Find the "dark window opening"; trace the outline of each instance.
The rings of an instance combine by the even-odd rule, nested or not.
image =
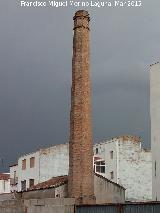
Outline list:
[[[30,168],[34,168],[35,164],[35,157],[31,157],[30,160]]]
[[[29,182],[29,187],[35,186],[34,185],[34,179],[30,179]]]
[[[113,159],[113,151],[110,151],[110,159]]]
[[[22,181],[21,182],[21,191],[26,191],[26,180]]]
[[[98,161],[94,163],[94,171],[100,173],[105,173],[105,161]]]
[[[22,170],[25,170],[26,168],[26,159],[22,160]]]
[[[114,171],[110,172],[110,178],[113,179],[114,179],[114,172],[112,172]]]

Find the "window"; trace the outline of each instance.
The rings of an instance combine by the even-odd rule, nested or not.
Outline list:
[[[35,157],[31,157],[30,160],[30,168],[34,168],[35,164]]]
[[[105,161],[97,161],[93,164],[95,164],[94,167],[94,171],[100,173],[105,173]]]
[[[22,160],[22,170],[25,170],[26,168],[26,159]]]
[[[34,185],[34,179],[29,179],[29,187],[35,186]]]
[[[110,159],[113,159],[113,151],[110,151]]]
[[[114,172],[112,172],[114,171],[110,172],[110,179],[114,179]]]
[[[21,191],[26,191],[26,180],[22,181],[21,182]]]
[[[96,154],[98,154],[98,148],[96,148]]]

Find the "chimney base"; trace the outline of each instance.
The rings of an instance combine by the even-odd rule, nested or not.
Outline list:
[[[82,204],[87,205],[92,204],[96,204],[96,198],[93,194],[92,196],[84,196],[76,199],[75,204],[78,205],[84,205]]]

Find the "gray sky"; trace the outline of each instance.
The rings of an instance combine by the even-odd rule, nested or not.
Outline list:
[[[68,142],[69,134],[70,88],[71,84],[71,69],[73,25],[72,18],[76,10],[81,9],[77,7],[55,8],[51,7],[41,8],[23,8],[19,6],[20,0],[1,0],[0,3],[0,158],[3,158],[5,166],[16,162],[18,157],[22,154],[34,151],[38,148]],[[93,108],[92,106],[94,142],[125,134],[137,135],[142,137],[146,148],[150,146],[149,93],[149,64],[159,61],[160,53],[160,29],[159,25],[160,15],[159,11],[160,5],[160,0],[143,0],[141,8],[107,8],[82,8],[89,11],[91,19],[91,67],[92,89],[92,96]],[[2,170],[1,161],[0,162],[0,170]]]

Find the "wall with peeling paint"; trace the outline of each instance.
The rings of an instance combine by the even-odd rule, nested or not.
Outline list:
[[[143,201],[152,200],[152,159],[150,150],[145,150],[141,149],[141,142],[139,137],[131,136],[120,136],[107,141],[104,141],[95,145],[94,148],[94,154],[104,159],[106,163],[106,170],[105,174],[102,173],[100,174],[125,187],[126,189],[126,200],[133,201]],[[114,178],[112,180],[110,173],[112,170],[114,174]],[[113,160],[111,157],[110,152],[113,151]],[[98,154],[96,154],[96,149],[98,149]]]
[[[44,149],[40,150],[39,154],[40,156],[40,182],[42,182],[48,180],[53,177],[64,175],[68,175],[69,163],[69,149],[68,144],[62,144],[60,145],[59,145]]]
[[[131,136],[120,136],[107,141],[103,141],[99,143],[94,145],[94,156],[104,159],[106,163],[105,168],[105,173],[100,173],[105,177],[110,180],[123,186],[126,188],[126,200],[135,201],[144,201],[152,199],[152,167],[151,152],[141,149],[141,143],[139,137]],[[68,175],[69,161],[69,149],[68,144],[63,144],[55,146],[48,148],[39,150],[38,152],[26,155],[21,157],[18,162],[18,179],[19,179],[18,183],[19,191],[21,190],[21,181],[25,179],[27,180],[27,187],[29,187],[29,179],[32,178],[36,180],[35,183],[39,183],[48,180],[53,177],[63,175]],[[36,161],[35,168],[29,168],[29,160],[31,156],[35,156]],[[24,158],[27,159],[27,167],[25,171],[22,170],[22,161]],[[114,174],[111,180],[111,171]],[[113,153],[113,158],[111,158],[111,150]]]
[[[21,191],[22,188],[21,183],[22,181],[26,180],[26,189],[29,188],[29,179],[34,179],[35,184],[37,184],[45,181],[48,180],[53,177],[58,176],[64,175],[68,175],[69,161],[69,151],[68,144],[62,144],[60,145],[59,145],[44,149],[40,149],[39,151],[22,156],[18,159],[18,172],[17,170],[18,176],[18,191]],[[30,158],[33,158],[31,157],[35,157],[35,166],[32,168],[30,168]],[[25,158],[26,160],[26,169],[22,171],[22,162]],[[12,166],[10,169],[11,174],[13,175]]]
[[[133,201],[145,201],[152,200],[152,169],[151,152],[146,150],[141,149],[141,143],[137,141],[128,141],[123,140],[119,141],[119,184],[122,184],[126,189],[126,200]]]
[[[18,160],[18,191],[21,191],[22,186],[21,182],[25,180],[26,180],[26,189],[29,188],[29,179],[34,179],[35,184],[38,184],[39,182],[39,171],[40,173],[39,166],[39,151],[36,151],[38,152],[28,154],[26,155],[21,156]],[[33,158],[31,157],[35,157],[35,166],[32,168],[30,168],[30,158]],[[26,169],[23,170],[22,167],[22,162],[25,158],[26,160]]]

